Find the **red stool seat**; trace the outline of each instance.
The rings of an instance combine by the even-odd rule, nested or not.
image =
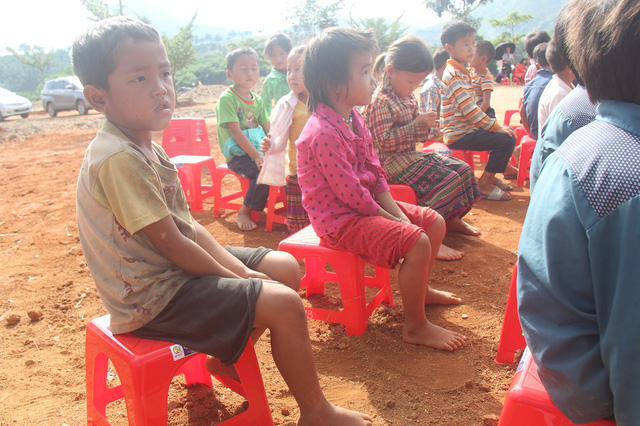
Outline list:
[[[400,201],[411,204],[417,205],[418,203],[417,197],[414,190],[411,186],[404,184],[389,184],[390,192],[394,200]]]
[[[320,240],[310,224],[303,229],[281,241],[278,250],[290,253],[298,260],[305,259],[305,275],[302,279],[301,287],[306,287],[306,293],[307,297],[313,294],[324,294],[326,282],[335,282],[339,284],[343,308],[341,311],[310,307],[304,307],[308,318],[342,324],[346,326],[347,334],[359,336],[366,330],[368,319],[374,309],[382,303],[393,305],[393,301],[388,269],[375,266],[375,277],[365,276],[365,262],[356,254],[340,250],[333,249],[320,244]],[[365,286],[372,287],[379,289],[375,296],[366,304]],[[335,272],[330,272],[325,269],[327,264],[331,266]]]
[[[180,155],[189,155],[210,156],[210,147],[207,129],[204,118],[173,118],[167,128],[163,130],[162,143],[162,147],[170,158]]]
[[[538,426],[542,425],[565,426],[570,426],[574,425],[555,405],[551,400],[544,386],[540,380],[533,358],[527,348],[523,354],[506,397],[500,417],[499,426]],[[584,424],[588,426],[614,426],[616,422],[605,420],[600,420]]]
[[[473,151],[452,149],[445,144],[440,142],[426,141],[423,147],[423,152],[436,152],[445,155],[453,156],[453,157],[466,162],[474,171],[474,166]]]
[[[270,186],[269,195],[267,203],[266,231],[272,231],[273,223],[279,223],[283,224],[285,223],[287,207],[286,200],[286,191],[284,186]],[[282,207],[277,207],[275,206],[280,203]]]
[[[206,355],[172,343],[138,338],[128,333],[114,336],[109,329],[109,314],[90,321],[86,329],[86,361],[87,417],[89,424],[109,425],[106,415],[106,405],[124,397],[126,402],[128,421],[130,425],[167,425],[167,398],[172,377],[183,373],[188,387],[198,382],[211,388],[212,384],[211,376],[205,366]],[[263,424],[272,425],[273,423],[261,375],[252,343],[250,340],[235,367],[240,378],[240,382],[227,378],[218,378],[222,383],[248,400],[250,406],[247,410],[223,423],[229,425]],[[112,387],[107,385],[107,368],[110,359],[122,384]]]
[[[502,364],[510,364],[514,362],[514,357],[517,350],[526,348],[526,342],[522,332],[521,324],[519,318],[517,308],[517,262],[514,266],[508,294],[502,328],[495,362]]]
[[[520,146],[520,153],[518,165],[517,185],[520,186],[524,185],[526,179],[530,177],[529,169],[531,165],[532,157],[536,144],[536,140],[525,134],[522,139]]]
[[[242,206],[242,202],[233,202],[236,200],[243,198],[246,194],[250,184],[250,180],[237,174],[232,170],[228,168],[227,164],[222,164],[217,166],[215,170],[213,186],[214,194],[214,204],[213,217],[220,217],[220,209],[226,209],[239,211]],[[222,183],[225,176],[229,175],[233,176],[239,181],[241,188],[240,190],[224,196],[222,194]],[[251,216],[253,221],[257,222],[259,218],[259,212],[252,211]]]
[[[213,183],[216,167],[215,160],[209,156],[179,155],[171,158],[171,162],[178,168],[180,180],[188,202],[190,206],[191,211],[203,211],[203,200],[214,196],[214,189],[213,185],[202,185],[202,172],[206,167]]]
[[[519,110],[506,110],[505,112],[504,119],[504,123],[502,123],[506,126],[510,126],[511,120],[513,116],[517,114],[519,115]]]

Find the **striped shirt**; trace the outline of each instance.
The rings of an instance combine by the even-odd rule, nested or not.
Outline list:
[[[477,105],[480,106],[484,100],[484,95],[483,91],[488,90],[493,91],[494,87],[494,81],[493,77],[488,69],[485,69],[486,72],[482,74],[478,74],[474,68],[471,68],[470,71]]]
[[[363,109],[363,116],[373,138],[375,150],[389,179],[394,178],[411,165],[422,159],[420,153],[416,151],[416,143],[428,140],[429,128],[427,124],[414,124],[413,120],[419,115],[418,104],[413,95],[406,97],[399,97],[390,85],[386,83],[378,87],[373,96],[372,102]]]
[[[438,114],[438,118],[440,118],[441,108],[441,94],[446,88],[440,79],[435,75],[430,76],[420,92],[419,107],[419,111],[423,113],[430,111],[434,111]],[[439,127],[439,123],[437,125],[430,129],[428,139],[441,141],[442,138]]]
[[[444,142],[448,144],[454,142],[466,135],[479,129],[496,132],[501,128],[496,120],[489,117],[480,110],[475,100],[471,78],[468,70],[453,59],[448,59],[442,80],[446,87],[442,97],[441,126]]]

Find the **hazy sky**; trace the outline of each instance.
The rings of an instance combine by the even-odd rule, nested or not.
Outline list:
[[[198,11],[198,17],[196,21],[196,35],[198,25],[230,28],[243,31],[252,30],[267,34],[290,27],[292,23],[285,18],[291,15],[291,5],[298,3],[294,0],[122,0],[127,14],[147,17],[161,33],[171,36],[175,34],[179,27],[186,24],[194,12]],[[76,36],[92,24],[80,0],[16,0],[2,6],[0,17],[0,55],[8,54],[6,46],[16,48],[23,43],[51,48],[68,48],[72,43]],[[404,13],[402,20],[404,25],[426,27],[442,21],[437,16],[424,8],[424,0],[345,0],[346,6],[342,13],[343,18],[347,18],[350,12],[354,18],[383,17],[392,20]],[[111,5],[117,5],[117,0],[105,0]]]

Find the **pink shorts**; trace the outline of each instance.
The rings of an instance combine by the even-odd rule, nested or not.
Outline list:
[[[418,239],[437,219],[439,213],[429,208],[401,202],[396,203],[412,223],[396,222],[380,216],[358,216],[348,220],[338,229],[332,233],[321,237],[321,242],[328,247],[347,251],[358,254],[368,263],[387,268],[393,269],[398,263],[413,246]]]

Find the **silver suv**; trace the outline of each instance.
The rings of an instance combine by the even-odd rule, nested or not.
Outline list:
[[[53,79],[46,82],[41,93],[43,107],[51,117],[55,117],[58,111],[72,110],[76,110],[82,115],[86,115],[90,107],[83,94],[83,86],[80,81],[76,76],[71,76]]]

